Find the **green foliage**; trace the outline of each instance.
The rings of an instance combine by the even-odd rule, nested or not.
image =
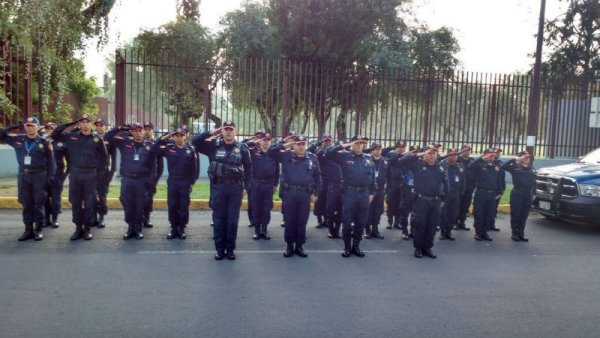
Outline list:
[[[200,0],[178,0],[177,9],[177,21],[194,22],[198,23],[200,18],[199,5],[200,7]]]

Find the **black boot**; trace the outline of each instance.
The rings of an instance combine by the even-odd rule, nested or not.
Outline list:
[[[519,236],[520,240],[524,242],[528,242],[529,241],[528,237],[526,237],[524,233],[524,229],[521,229],[519,232]]]
[[[57,214],[52,214],[51,217],[51,227],[54,228],[58,228],[59,226],[59,224],[57,220],[58,216]]]
[[[123,240],[128,240],[134,237],[135,235],[134,231],[133,226],[132,224],[128,224],[128,226],[127,231],[125,235],[123,235]]]
[[[351,245],[349,241],[344,241],[344,248],[341,255],[346,258],[350,256],[351,254],[352,248],[351,250]]]
[[[252,225],[254,228],[254,235],[253,233],[252,237],[254,240],[259,240],[261,237],[261,226],[259,225]]]
[[[398,217],[394,223],[393,228],[400,230],[402,229],[402,227],[400,223],[400,219],[399,221]]]
[[[512,230],[511,239],[514,241],[518,241],[522,240],[520,238],[520,234],[518,230]]]
[[[323,216],[317,216],[317,220],[318,224],[317,223],[316,228],[322,228],[326,227],[326,225],[324,221],[323,220]]]
[[[388,217],[388,226],[387,224],[386,229],[393,229],[394,217],[392,216],[390,217]]]
[[[380,234],[379,230],[378,229],[378,225],[373,225],[372,228],[371,232],[371,236],[374,238],[380,239],[384,239],[384,236]]]
[[[83,231],[83,227],[82,224],[76,224],[76,229],[75,231],[70,238],[70,240],[75,241],[73,240],[78,240],[81,238],[82,238]]]
[[[150,220],[150,215],[149,212],[146,216],[145,214],[145,220],[143,224],[143,227],[146,228],[153,228],[153,224]]]
[[[185,231],[185,225],[183,225],[178,227],[179,238],[182,240],[185,240],[187,237],[187,235]]]
[[[45,220],[43,224],[43,227],[50,227],[52,224],[50,217],[50,213],[46,212],[45,215]]]
[[[302,245],[300,244],[296,244],[296,246],[294,252],[297,255],[301,257],[306,258],[308,256],[303,249]]]
[[[446,237],[446,232],[445,230],[441,230],[440,233],[439,240],[444,240],[448,237]]]
[[[33,238],[34,234],[33,233],[33,223],[25,223],[25,230],[23,234],[18,239],[18,241],[25,241],[31,238]]]
[[[140,240],[144,238],[143,232],[142,234],[143,223],[136,223],[138,224],[134,224],[134,234],[136,239],[139,240]]]
[[[456,240],[455,239],[455,238],[452,233],[451,230],[446,230],[446,238],[452,241]]]
[[[359,245],[360,241],[353,241],[352,248],[352,253],[357,256],[360,257],[364,257],[365,255],[365,253],[360,249]]]
[[[287,243],[287,247],[283,254],[283,256],[287,258],[292,256],[294,253],[294,247],[293,243]]]
[[[91,232],[91,225],[89,224],[84,224],[83,230],[83,239],[86,240],[92,240],[93,236]]]
[[[104,215],[99,215],[99,218],[97,223],[97,227],[100,228],[105,228]]]
[[[40,241],[44,238],[43,237],[42,231],[43,225],[42,223],[36,223],[33,234],[33,239],[36,241]]]
[[[371,237],[371,227],[370,225],[366,225],[365,227],[365,231],[364,238],[367,239],[371,239],[372,235]]]
[[[267,230],[268,224],[264,224],[262,225],[261,226],[261,237],[266,240],[270,240],[271,239],[269,235]]]
[[[402,238],[404,240],[408,241],[409,239],[409,234],[407,229],[402,229],[401,239]]]
[[[169,234],[167,235],[167,239],[172,239],[177,238],[179,234],[178,233],[178,227],[175,225],[171,225],[171,230]]]

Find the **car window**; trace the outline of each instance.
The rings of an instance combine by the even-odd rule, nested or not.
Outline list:
[[[593,151],[587,154],[583,157],[581,159],[579,162],[588,163],[600,163],[600,148],[598,148]]]

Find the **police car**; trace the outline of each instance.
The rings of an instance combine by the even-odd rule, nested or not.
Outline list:
[[[600,224],[600,148],[597,148],[579,159],[576,163],[539,169],[536,176],[536,192],[533,205],[534,210],[549,218],[572,220],[595,224]]]

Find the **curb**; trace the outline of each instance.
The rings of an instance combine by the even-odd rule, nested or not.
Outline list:
[[[0,197],[0,209],[21,209],[22,207],[16,197]],[[212,209],[209,206],[209,201],[205,199],[193,199],[190,203],[190,210],[208,211]],[[107,205],[109,209],[122,209],[122,204],[118,198],[107,198]],[[154,210],[167,210],[168,208],[166,199],[155,199],[153,206]],[[498,212],[503,213],[510,213],[510,205],[506,204],[498,206]],[[281,201],[273,201],[273,211],[281,211]],[[62,203],[62,208],[70,209],[71,205],[67,198],[63,198]],[[241,208],[243,210],[247,210],[247,201],[243,201]]]

